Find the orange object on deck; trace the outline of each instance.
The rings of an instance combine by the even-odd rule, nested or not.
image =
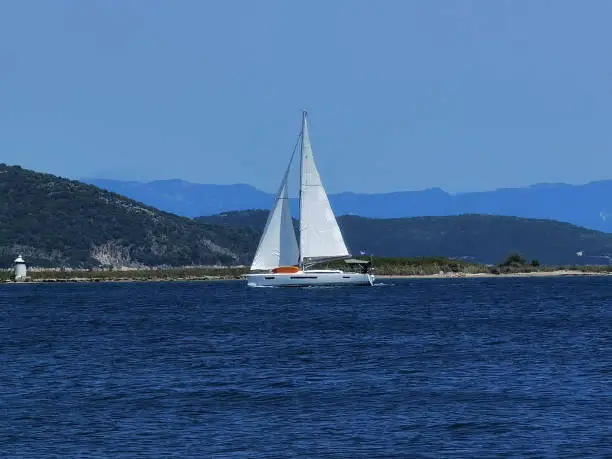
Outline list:
[[[272,273],[295,273],[299,272],[299,268],[295,266],[283,266],[279,267],[272,270]]]

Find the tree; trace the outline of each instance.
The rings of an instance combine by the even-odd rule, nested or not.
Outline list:
[[[526,261],[523,256],[518,253],[513,253],[509,255],[508,255],[506,259],[501,265],[502,266],[522,266],[526,264]]]

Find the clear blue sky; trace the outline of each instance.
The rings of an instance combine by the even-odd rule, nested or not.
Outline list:
[[[0,161],[70,177],[99,177],[142,180],[177,178],[203,183],[249,183],[269,192],[276,189],[300,126],[300,109],[308,108],[312,122],[311,139],[323,181],[331,192],[347,191],[374,192],[441,187],[452,192],[551,182],[579,183],[612,177],[612,26],[612,1],[521,0],[506,1],[354,0],[209,0],[5,1],[0,2]]]

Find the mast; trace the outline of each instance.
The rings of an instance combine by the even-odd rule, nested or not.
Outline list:
[[[302,229],[302,203],[303,163],[304,136],[304,129],[306,122],[307,118],[307,114],[306,110],[302,110],[302,124],[300,134],[301,141],[300,144],[300,175],[299,198],[299,211],[298,209],[299,217],[299,221],[298,225],[300,233]],[[302,250],[301,243],[299,245],[299,267],[302,271],[304,268],[304,261],[302,255]]]

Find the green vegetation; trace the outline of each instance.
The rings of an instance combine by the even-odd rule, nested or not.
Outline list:
[[[538,271],[540,261],[534,260],[529,264],[522,255],[518,253],[512,253],[506,257],[506,259],[501,263],[494,267],[490,268],[490,272],[495,274],[506,273],[522,273]]]
[[[83,183],[0,164],[0,266],[11,267],[16,254],[22,254],[29,265],[57,267],[65,266],[84,267],[104,265],[113,266],[167,266],[231,264],[242,264],[251,260],[253,248],[257,245],[258,234],[247,228],[231,228],[199,224],[189,219],[162,212],[121,196]]]
[[[486,265],[438,257],[393,258],[389,257],[372,257],[373,266],[375,275],[432,275],[442,273],[485,273],[490,271]],[[349,269],[344,261],[336,261],[316,266],[334,269]],[[361,257],[360,259],[368,260],[370,257]]]

